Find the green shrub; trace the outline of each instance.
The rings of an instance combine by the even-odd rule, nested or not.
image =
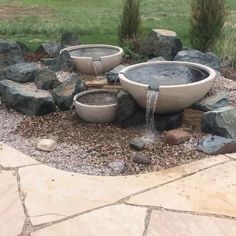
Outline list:
[[[215,45],[222,33],[223,28],[226,18],[228,12],[227,12],[225,4],[225,0],[192,0],[191,7],[192,10],[191,15],[190,24],[191,22],[190,35],[190,39],[192,47],[204,52],[211,50]]]
[[[136,39],[140,36],[141,32],[141,18],[139,8],[140,10],[140,0],[124,0],[123,10],[122,15],[120,20],[120,24],[118,28],[118,33],[119,39],[121,44],[128,40],[129,41],[135,40]]]

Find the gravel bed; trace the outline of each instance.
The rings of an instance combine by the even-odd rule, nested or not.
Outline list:
[[[108,166],[111,161],[119,159],[123,160],[125,164],[125,168],[121,175],[145,173],[175,166],[208,157],[206,154],[197,151],[197,142],[205,136],[199,129],[183,124],[181,128],[191,133],[191,139],[183,144],[176,146],[171,146],[165,143],[162,135],[157,137],[154,144],[146,148],[143,152],[152,158],[152,165],[141,165],[133,163],[132,158],[135,153],[129,146],[129,140],[143,133],[143,129],[121,129],[118,124],[97,124],[87,123],[78,118],[76,114],[72,111],[64,112],[58,112],[44,116],[38,117],[27,117],[12,110],[0,105],[0,141],[10,145],[41,162],[59,169],[75,172],[93,175],[118,175]],[[214,94],[218,91],[226,90],[229,91],[231,104],[236,106],[236,82],[221,77],[216,80],[210,94]],[[55,151],[47,153],[36,149],[37,141],[42,138],[53,138],[59,143],[58,147]]]

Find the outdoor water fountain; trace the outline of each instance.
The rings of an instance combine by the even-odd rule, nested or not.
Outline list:
[[[78,71],[85,74],[93,74],[97,75],[103,73],[104,73],[112,69],[116,66],[120,64],[122,57],[123,53],[123,49],[119,47],[110,45],[98,44],[87,44],[83,45],[80,45],[68,47],[62,50],[61,49],[61,54],[64,51],[68,51],[75,64]]]
[[[120,72],[119,76],[122,87],[129,92],[141,107],[146,108],[149,102],[147,95],[150,90],[158,91],[158,99],[154,97],[155,103],[154,101],[155,108],[155,112],[162,113],[171,113],[183,110],[183,109],[188,107],[205,96],[212,86],[216,73],[213,69],[203,65],[194,63],[173,61],[165,61],[161,62],[153,62],[136,64],[125,68]]]

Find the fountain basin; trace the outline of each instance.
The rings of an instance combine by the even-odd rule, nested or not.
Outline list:
[[[141,107],[146,108],[147,102],[147,93],[149,89],[159,90],[158,98],[155,111],[159,113],[170,113],[180,111],[190,106],[195,102],[201,99],[205,96],[212,86],[217,73],[212,69],[206,66],[200,64],[194,63],[174,61],[162,61],[160,62],[152,62],[136,64],[125,68],[120,72],[119,77],[122,87],[129,92]]]
[[[94,90],[89,90],[75,95],[73,100],[77,114],[84,120],[90,122],[102,123],[106,123],[114,121],[117,117],[118,106],[115,93],[105,89],[92,89]]]
[[[61,51],[60,53],[64,51],[68,51],[70,55],[70,56],[74,62],[77,70],[82,73],[87,74],[94,74],[96,75],[104,73],[108,71],[109,71],[115,67],[120,64],[123,54],[123,49],[119,47],[110,45],[98,44],[88,44],[84,45],[79,45],[68,47],[62,50]]]

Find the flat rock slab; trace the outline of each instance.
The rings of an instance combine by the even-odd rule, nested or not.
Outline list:
[[[185,211],[189,211],[222,215],[236,217],[236,171],[235,173],[236,166],[236,162],[231,161],[197,173],[196,174],[179,180],[133,197],[127,202],[138,205],[147,205],[163,207],[169,209]]]
[[[197,102],[192,105],[193,108],[198,109],[204,111],[211,111],[222,107],[229,106],[229,102],[228,97],[226,93],[218,93],[218,94],[207,97]]]
[[[235,153],[236,151],[236,139],[228,139],[223,137],[217,136],[210,136],[200,141],[200,142],[198,145],[198,149],[203,152],[213,155],[231,153]]]
[[[19,63],[17,64],[11,65],[5,68],[5,71],[4,69],[6,79],[21,83],[29,82],[33,82],[35,78],[38,66],[37,67],[37,63]]]
[[[33,224],[36,225],[62,219],[69,216],[87,211],[92,209],[111,204],[135,193],[142,191],[151,187],[171,181],[202,169],[228,160],[228,158],[222,156],[217,158],[208,159],[199,161],[178,167],[153,173],[144,174],[136,176],[122,176],[110,177],[81,175],[58,170],[44,165],[38,165],[20,168],[19,173],[21,180],[22,191],[26,193],[25,204]]]
[[[19,196],[17,181],[17,179],[14,172],[12,171],[0,171],[0,206],[0,232],[1,236],[20,235],[23,229],[23,226],[25,221],[25,217],[22,205]]]
[[[35,232],[30,235],[35,236],[52,236],[50,235],[63,236],[67,235],[74,236],[82,235],[87,236],[109,236],[113,235],[132,236],[143,236],[145,224],[146,209],[142,208],[129,206],[125,205],[116,205],[99,209],[89,213],[66,221]]]
[[[147,233],[147,236],[231,236],[236,235],[236,221],[232,220],[225,219],[213,217],[195,215],[179,213],[162,211],[153,211],[150,221],[149,226]]]
[[[55,111],[55,105],[52,97],[49,92],[42,90],[37,89],[33,84],[20,84],[16,82],[9,80],[3,80],[1,81],[0,82],[0,93],[2,96],[1,100],[5,105],[23,113],[27,115],[43,115]]]
[[[204,113],[202,119],[202,130],[207,133],[209,133],[228,138],[236,139],[236,108],[234,107],[228,106],[226,107],[220,108],[216,110],[207,112]]]

